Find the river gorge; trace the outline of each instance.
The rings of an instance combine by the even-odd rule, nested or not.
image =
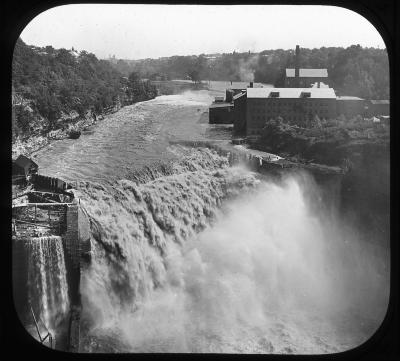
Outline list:
[[[383,212],[383,230],[368,232],[348,215],[361,213],[358,203],[342,212],[342,185],[340,181],[319,183],[308,172],[287,172],[279,179],[254,172],[244,164],[230,164],[228,157],[206,147],[190,147],[178,144],[187,141],[229,140],[231,136],[232,126],[208,124],[207,110],[215,95],[220,95],[226,84],[212,81],[210,90],[194,90],[172,95],[163,95],[151,100],[124,107],[82,133],[80,138],[55,141],[32,155],[41,173],[77,184],[74,193],[90,217],[92,256],[90,265],[83,271],[80,288],[82,303],[81,352],[161,352],[319,354],[345,351],[360,345],[373,335],[384,319],[389,299],[390,261],[388,213]],[[352,198],[347,195],[346,202],[351,204]]]

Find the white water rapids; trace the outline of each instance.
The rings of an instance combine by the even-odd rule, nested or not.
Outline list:
[[[256,175],[241,167],[229,167],[225,158],[208,149],[177,150],[183,153],[181,162],[175,166],[173,174],[140,184],[126,180],[120,181],[112,187],[89,185],[78,193],[92,218],[93,241],[95,249],[91,267],[84,274],[81,286],[84,314],[90,325],[90,334],[98,337],[97,343],[117,342],[114,351],[151,352],[315,353],[338,352],[357,346],[370,337],[383,319],[388,299],[384,260],[371,245],[362,243],[348,228],[343,228],[331,214],[316,213],[308,193],[319,192],[312,179],[290,177],[280,184],[257,179]],[[102,347],[97,348],[87,340],[86,351],[100,351]]]
[[[193,149],[169,145],[169,141],[218,139],[226,130],[203,123],[201,115],[213,98],[205,91],[163,97],[124,108],[98,124],[93,133],[83,134],[80,139],[55,142],[50,148],[40,151],[36,159],[43,173],[69,180],[77,179],[89,181],[75,192],[90,216],[93,254],[90,267],[82,272],[81,287],[83,308],[81,348],[85,352],[194,352],[257,353],[327,353],[344,351],[359,345],[371,337],[382,321],[387,308],[389,288],[389,250],[366,241],[331,209],[315,203],[320,191],[310,175],[292,176],[279,182],[254,174],[242,166],[230,167],[227,159],[206,148]],[[141,180],[135,171],[146,167]]]

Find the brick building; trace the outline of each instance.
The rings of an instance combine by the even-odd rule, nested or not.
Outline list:
[[[209,123],[212,124],[232,124],[233,122],[233,105],[232,103],[222,102],[215,102],[210,105],[209,110]]]
[[[247,94],[246,117],[246,133],[249,138],[256,137],[260,134],[266,120],[275,119],[279,116],[289,123],[304,123],[308,120],[313,119],[317,116],[321,119],[326,119],[335,118],[337,114],[336,103],[336,94],[332,88],[247,88]]]
[[[306,69],[300,68],[300,50],[299,45],[296,45],[296,49],[295,68],[287,68],[285,75],[285,87],[295,88],[310,87],[314,84],[319,88],[321,83],[328,85],[329,84],[328,77],[328,73],[326,68],[316,69]]]
[[[247,96],[246,92],[242,92],[233,96],[233,119],[234,127],[233,132],[235,136],[242,135],[240,136],[246,135],[246,112]]]
[[[352,96],[337,96],[337,116],[344,115],[348,119],[352,118],[358,115],[365,116],[366,112],[367,101],[361,98]]]
[[[298,80],[296,77],[296,69],[287,68],[286,70],[285,87],[312,87],[313,84],[317,83],[317,88],[320,83],[328,84],[328,74],[327,69],[299,69]]]
[[[390,101],[388,100],[369,100],[366,105],[366,115],[367,117],[378,116],[389,116],[390,114]]]
[[[243,82],[235,82],[235,84],[231,84],[231,86],[230,87],[226,89],[226,97],[225,95],[226,102],[232,102],[235,95],[245,92],[247,88],[262,88],[264,84],[260,83],[250,82],[249,83]]]

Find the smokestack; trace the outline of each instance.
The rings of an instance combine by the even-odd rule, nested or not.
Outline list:
[[[250,86],[248,87],[253,88],[253,82],[251,80],[250,85]]]
[[[295,60],[295,81],[296,87],[299,87],[299,66],[300,50],[299,45],[296,45]]]

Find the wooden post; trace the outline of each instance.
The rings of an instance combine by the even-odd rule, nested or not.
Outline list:
[[[31,311],[34,321],[35,325],[40,341],[42,342],[42,340],[38,326],[33,310],[31,305],[30,307]]]

